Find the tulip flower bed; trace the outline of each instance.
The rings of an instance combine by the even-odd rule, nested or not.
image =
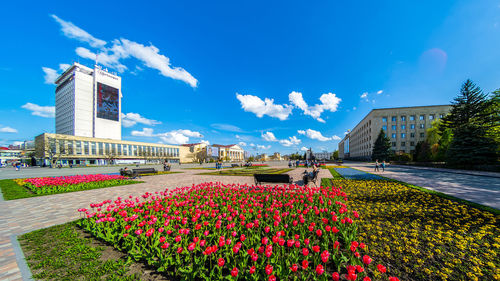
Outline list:
[[[50,194],[74,191],[101,188],[134,183],[138,183],[135,181],[129,180],[125,177],[118,175],[93,174],[95,175],[77,175],[73,176],[49,177],[19,179],[15,180],[18,184],[27,188],[34,193],[38,195],[43,194]]]
[[[408,185],[393,181],[361,180],[339,180],[323,179],[322,185],[342,186],[349,199],[348,207],[358,210],[360,216],[358,220],[359,232],[359,241],[369,245],[370,253],[384,261],[394,274],[405,280],[500,280],[500,214],[479,210],[474,207],[419,190]]]
[[[387,275],[389,270],[376,260],[369,257],[366,246],[358,241],[357,228],[358,213],[346,207],[346,194],[340,189],[333,187],[320,187],[280,186],[251,188],[243,185],[223,185],[219,183],[205,183],[153,194],[147,193],[139,198],[120,198],[90,205],[91,209],[78,209],[84,218],[79,221],[80,226],[96,237],[109,243],[135,260],[145,261],[159,271],[184,280],[219,280],[223,279],[242,280],[369,280],[376,275],[376,280],[399,280]]]

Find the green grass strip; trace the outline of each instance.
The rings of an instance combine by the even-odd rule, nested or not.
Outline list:
[[[130,266],[132,262],[125,259],[123,254],[118,253],[115,257],[103,257],[103,253],[106,248],[100,243],[96,243],[94,239],[84,237],[83,231],[79,231],[76,221],[31,232],[18,237],[21,246],[34,279],[53,280],[140,280],[139,273],[130,273]]]
[[[11,179],[0,180],[0,187],[4,200],[12,200],[26,198],[41,196],[72,192],[87,190],[104,188],[142,183],[144,181],[135,181],[129,180],[131,181],[121,182],[123,183],[110,186],[96,186],[78,190],[73,190],[59,191],[52,193],[40,194],[36,194],[25,187],[19,185]]]

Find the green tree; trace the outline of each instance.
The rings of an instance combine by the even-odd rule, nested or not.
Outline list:
[[[340,151],[336,150],[332,153],[331,160],[335,160],[339,158],[339,152]]]
[[[413,158],[415,161],[422,162],[427,162],[431,161],[431,155],[432,157],[431,151],[431,147],[428,141],[419,141],[416,146],[415,153]]]
[[[492,103],[482,91],[479,87],[474,84],[471,80],[467,80],[462,86],[459,94],[454,100],[449,114],[443,118],[443,128],[448,128],[452,130],[453,138],[445,155],[449,165],[469,168],[475,164],[490,164],[498,161],[497,150],[497,145],[488,133],[494,128],[495,120],[495,112],[492,112]]]
[[[451,129],[443,127],[443,123],[441,119],[437,119],[439,120],[434,121],[429,129],[427,129],[427,133],[426,142],[430,145],[431,159],[429,160],[436,161],[446,161],[446,151],[447,151],[452,138],[452,134]],[[428,158],[425,155],[424,158]]]
[[[374,144],[374,146],[372,152],[372,159],[375,160],[384,161],[388,160],[391,154],[390,148],[391,148],[390,140],[387,136],[383,129],[381,129],[377,138]]]

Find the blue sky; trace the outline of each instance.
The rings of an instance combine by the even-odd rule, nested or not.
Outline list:
[[[93,54],[99,53],[99,63],[122,76],[122,111],[126,116],[121,139],[142,141],[177,143],[207,141],[212,144],[240,143],[253,153],[294,152],[308,146],[316,150],[335,150],[345,131],[352,128],[373,108],[443,104],[449,103],[458,92],[461,82],[470,77],[487,92],[500,88],[500,1],[473,1],[371,1],[348,3],[337,1],[284,1],[280,2],[254,1],[243,3],[236,1],[176,1],[144,3],[122,1],[113,3],[87,1],[84,6],[74,7],[67,2],[35,3],[18,5],[11,1],[3,4],[0,20],[0,98],[0,146],[30,139],[43,132],[55,132],[53,113],[55,86],[49,82],[67,65],[75,61],[90,66],[94,63]]]

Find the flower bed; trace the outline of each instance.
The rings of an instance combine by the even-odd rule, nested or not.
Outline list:
[[[370,252],[374,257],[379,257],[387,264],[391,264],[391,271],[405,280],[500,280],[500,216],[463,204],[415,189],[400,183],[392,181],[354,180],[333,180],[330,184],[334,186],[342,186],[349,199],[349,207],[358,210],[360,216],[358,223],[360,236],[359,241],[369,244]],[[331,180],[323,179],[324,186]]]
[[[255,164],[251,163],[253,164],[249,167],[267,167],[270,165],[266,164]]]
[[[109,200],[90,205],[91,209],[79,209],[84,218],[78,222],[85,230],[125,252],[135,260],[143,260],[158,270],[167,272],[183,280],[188,279],[220,280],[224,278],[250,280],[346,280],[371,280],[369,276],[377,276],[381,280],[398,280],[386,275],[386,267],[373,261],[368,255],[366,245],[357,241],[357,212],[347,209],[345,193],[338,188],[287,186],[249,188],[243,185],[223,185],[219,183],[205,183],[154,194],[148,193],[139,198]]]
[[[122,176],[116,175],[94,174],[92,175],[77,175],[73,176],[49,177],[19,179],[15,180],[18,184],[27,188],[36,194],[47,194],[81,190],[100,188],[133,183],[134,182]]]

